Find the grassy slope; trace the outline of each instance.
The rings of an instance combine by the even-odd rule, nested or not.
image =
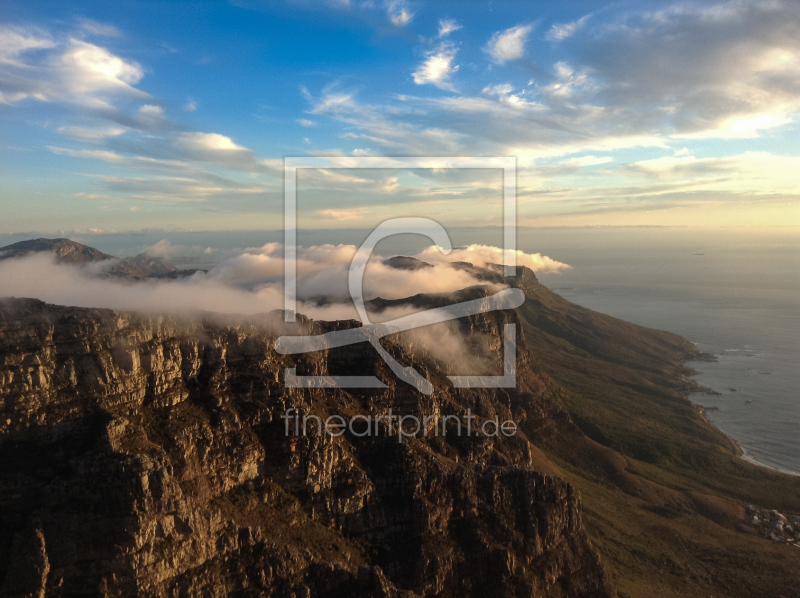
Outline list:
[[[800,478],[778,474],[738,459],[728,438],[704,420],[686,397],[692,385],[684,376],[692,372],[683,362],[695,352],[693,345],[677,335],[643,328],[574,305],[530,279],[520,285],[529,298],[519,311],[527,344],[554,381],[553,397],[570,415],[575,426],[525,431],[581,492],[588,530],[611,569],[622,597],[800,596],[800,550],[793,546],[781,545],[742,530],[743,504],[753,503],[785,512],[800,513]]]

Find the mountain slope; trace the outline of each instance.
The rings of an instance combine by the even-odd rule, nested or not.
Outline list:
[[[588,530],[612,569],[621,596],[654,596],[675,596],[800,596],[794,581],[800,576],[800,550],[784,540],[800,541],[800,479],[779,474],[740,459],[732,441],[705,420],[699,409],[687,399],[690,392],[699,390],[691,380],[686,360],[705,359],[689,341],[675,334],[644,328],[573,304],[541,285],[530,270],[522,268],[514,283],[526,292],[526,302],[516,311],[525,336],[525,346],[552,380],[547,395],[569,415],[570,422],[554,424],[551,418],[545,427],[522,423],[527,437],[557,465],[556,472],[581,490]],[[766,538],[762,527],[752,525],[752,516],[744,507],[751,504],[790,515],[794,522],[792,532],[779,537],[784,544]],[[446,295],[418,295],[400,300],[375,299],[370,305],[377,310],[404,305],[427,309],[447,303]],[[463,301],[486,292],[474,287],[452,295],[450,301]],[[502,267],[487,265],[482,278],[496,283]]]

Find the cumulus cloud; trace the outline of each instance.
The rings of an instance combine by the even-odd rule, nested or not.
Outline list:
[[[418,259],[431,263],[454,262],[467,262],[480,266],[484,266],[488,264],[503,264],[503,249],[496,247],[478,244],[473,244],[462,248],[455,248],[447,255],[442,254],[436,246],[430,247],[415,255]],[[538,253],[530,254],[517,249],[516,254],[517,266],[525,266],[536,272],[557,272],[561,270],[570,268],[570,266]]]
[[[455,89],[450,81],[450,76],[458,70],[459,65],[452,65],[457,52],[456,48],[450,44],[442,44],[436,49],[426,54],[426,59],[412,75],[414,82],[419,85],[428,84],[432,84],[444,90],[455,91]]]
[[[496,63],[501,65],[508,61],[512,61],[522,58],[525,52],[525,46],[528,37],[533,28],[533,25],[519,25],[500,32],[496,32],[488,42],[485,50],[493,59]]]
[[[418,270],[399,270],[386,265],[376,255],[367,265],[364,278],[364,294],[367,299],[379,296],[385,299],[399,299],[418,293],[450,292],[478,284],[486,284],[465,271],[452,268],[447,259],[437,259],[434,267]],[[328,244],[299,249],[297,262],[298,282],[298,293],[301,297],[312,298],[324,297],[329,299],[341,301],[349,298],[348,275],[349,266],[357,250],[357,246],[344,244],[335,245]],[[278,243],[271,243],[259,248],[249,249],[242,254],[219,264],[209,275],[231,284],[251,288],[260,284],[280,284],[284,273],[283,246]],[[486,248],[481,255],[490,256],[492,248]],[[504,286],[491,285],[498,290]],[[477,250],[472,257],[479,257]]]

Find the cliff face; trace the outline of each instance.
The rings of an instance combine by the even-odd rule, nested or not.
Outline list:
[[[313,425],[297,437],[281,417],[291,407],[317,416],[396,413],[418,415],[477,413],[478,422],[496,416],[525,423],[526,429],[546,428],[566,416],[545,397],[549,381],[520,341],[517,390],[454,390],[432,359],[415,355],[420,371],[434,383],[434,393],[427,397],[396,381],[369,344],[300,358],[276,355],[272,346],[278,333],[319,332],[333,325],[303,321],[292,327],[280,323],[280,313],[240,322],[138,316],[104,310],[58,307],[31,300],[0,300],[0,596],[140,595],[145,596],[613,596],[613,589],[583,528],[578,498],[569,483],[535,471],[541,455],[521,432],[513,437],[420,436],[401,443],[383,427],[377,436],[319,435]],[[283,370],[296,365],[300,374],[376,374],[389,385],[385,390],[284,389]],[[499,328],[517,315],[503,312],[462,320],[461,326],[498,339],[491,352],[501,355]],[[402,344],[388,340],[385,347],[403,364],[411,361]]]

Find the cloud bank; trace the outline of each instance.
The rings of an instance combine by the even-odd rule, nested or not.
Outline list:
[[[165,313],[216,312],[230,314],[256,314],[284,308],[282,279],[284,271],[283,247],[276,242],[247,250],[222,262],[208,273],[171,281],[153,280],[134,282],[97,278],[98,264],[88,268],[56,264],[48,253],[0,261],[0,296],[36,298],[53,304]],[[364,279],[364,297],[368,300],[379,296],[386,299],[398,299],[421,293],[438,293],[449,292],[475,285],[488,285],[492,291],[500,291],[506,285],[486,283],[452,266],[448,262],[469,259],[477,265],[495,262],[502,256],[501,249],[485,246],[469,246],[444,257],[434,246],[417,254],[420,259],[429,259],[434,267],[417,270],[400,270],[386,266],[378,256],[368,264]],[[359,319],[349,297],[347,278],[349,265],[357,249],[354,245],[322,245],[299,249],[298,254],[298,311],[315,319]],[[568,266],[544,256],[517,252],[520,265],[538,266],[539,270],[557,271]],[[156,246],[171,252],[174,248],[165,242]]]

